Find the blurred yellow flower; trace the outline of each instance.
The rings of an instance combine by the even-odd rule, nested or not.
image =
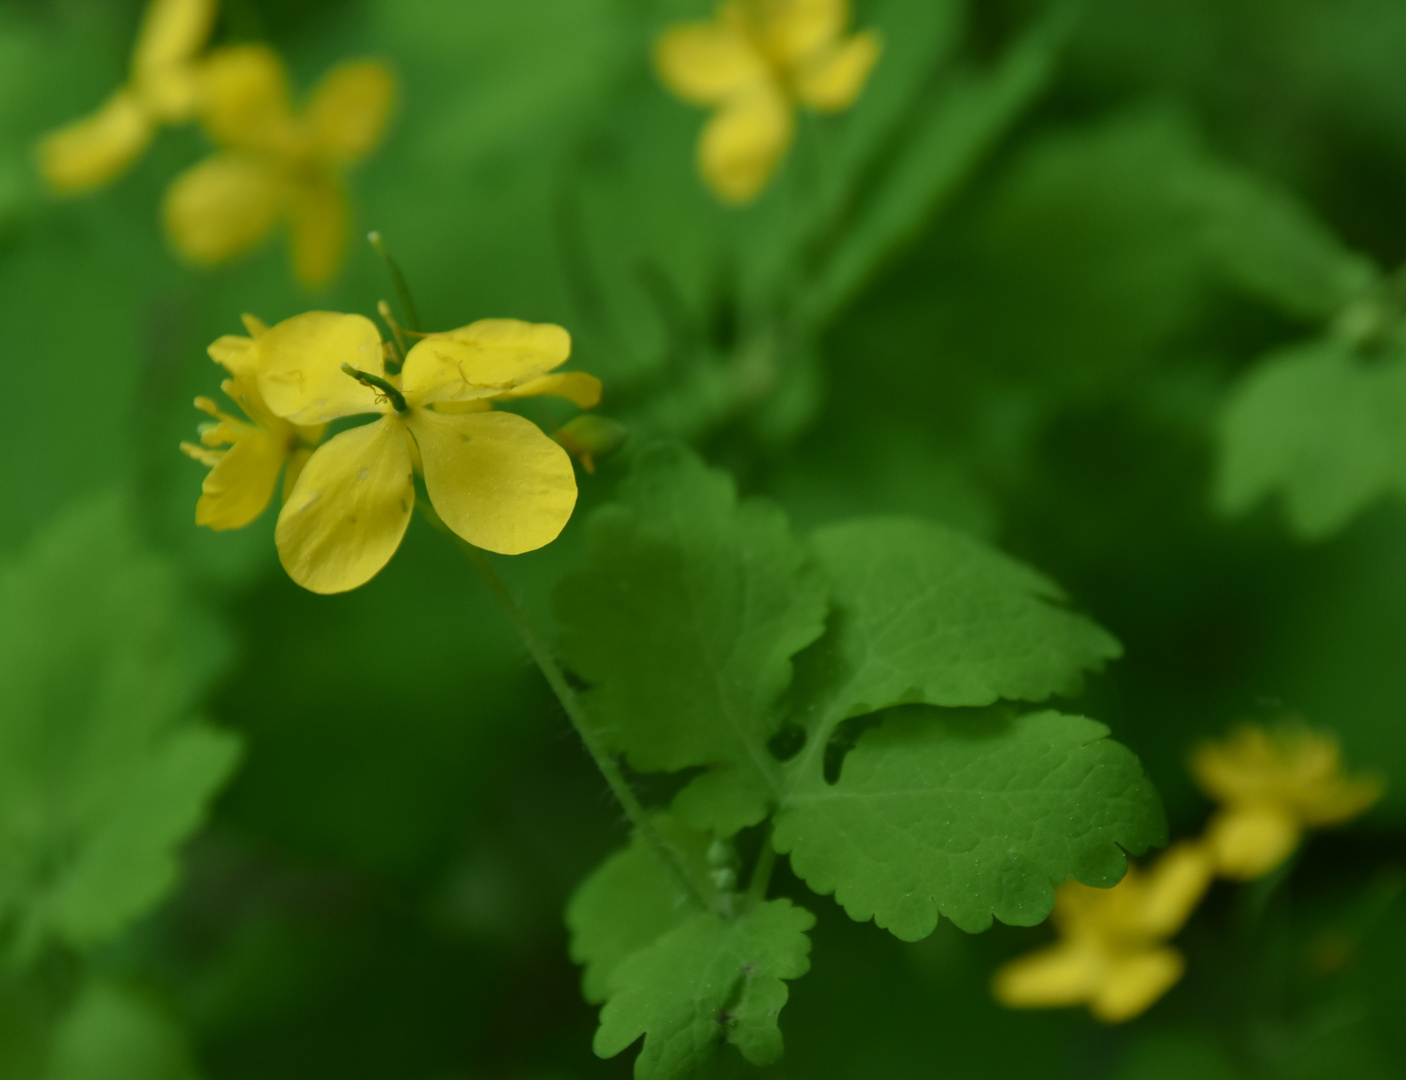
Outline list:
[[[216,10],[215,0],[152,0],[146,11],[133,53],[129,81],[112,94],[96,111],[43,137],[38,147],[39,168],[46,181],[59,193],[80,193],[110,182],[128,167],[148,145],[158,125],[189,120],[195,115],[201,94],[197,55],[209,36]]]
[[[993,992],[1001,1003],[1012,1008],[1039,1008],[1086,1005],[1095,1017],[1110,1024],[1126,1021],[1142,1013],[1178,981],[1184,970],[1183,954],[1164,943],[1180,929],[1203,896],[1214,873],[1210,854],[1201,844],[1186,842],[1171,847],[1147,873],[1130,867],[1124,879],[1112,889],[1095,889],[1071,880],[1058,888],[1052,919],[1061,937],[1055,945],[1012,961],[995,973]]]
[[[298,277],[309,286],[321,285],[335,273],[345,250],[350,217],[340,173],[372,151],[383,136],[393,105],[396,84],[390,70],[375,60],[350,61],[333,68],[316,87],[301,113],[292,107],[287,73],[281,59],[267,46],[245,44],[212,52],[204,71],[203,125],[222,150],[178,176],[164,196],[163,214],[168,233],[178,251],[194,264],[211,265],[229,260],[258,244],[281,222],[290,228],[293,266]]]
[[[298,426],[271,414],[257,387],[257,370],[261,357],[260,342],[268,329],[252,315],[243,316],[249,336],[226,335],[210,346],[209,353],[232,376],[221,384],[223,392],[239,405],[248,420],[242,421],[219,410],[211,398],[196,398],[196,407],[216,420],[201,431],[201,444],[181,443],[181,449],[189,456],[209,467],[196,508],[196,523],[218,531],[246,527],[261,514],[270,501],[281,470],[287,465],[282,494],[286,498],[323,433],[324,425]]]
[[[713,22],[679,25],[668,30],[656,41],[655,62],[663,81],[682,99],[717,110],[704,128],[698,148],[700,169],[707,183],[722,200],[740,205],[754,199],[766,185],[793,139],[795,105],[802,104],[820,112],[837,112],[850,106],[860,93],[881,50],[877,33],[870,31],[844,36],[849,17],[848,0],[729,0],[721,5]]]
[[[570,356],[570,336],[559,326],[504,320],[483,320],[447,333],[427,335],[410,350],[399,376],[386,374],[380,337],[373,323],[361,316],[314,312],[285,320],[260,339],[259,389],[273,414],[307,427],[354,415],[379,413],[380,419],[336,434],[315,452],[294,485],[277,523],[276,540],[283,566],[297,583],[316,593],[340,593],[365,583],[389,561],[404,535],[415,500],[413,471],[421,470],[434,510],[451,531],[475,546],[505,554],[523,553],[553,541],[571,516],[578,491],[568,453],[523,416],[492,410],[492,401],[552,393],[589,408],[599,400],[600,382],[585,373],[552,373]]]
[[[1206,840],[1221,876],[1243,880],[1259,877],[1281,864],[1298,847],[1304,827],[1337,824],[1360,814],[1381,796],[1382,781],[1373,775],[1344,776],[1338,744],[1330,734],[1289,726],[1270,732],[1254,727],[1244,727],[1222,742],[1204,744],[1193,754],[1192,769],[1198,784],[1223,807],[1208,825]]]

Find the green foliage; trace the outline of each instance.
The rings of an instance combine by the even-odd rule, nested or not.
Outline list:
[[[141,550],[127,508],[113,498],[80,505],[39,537],[28,554],[0,569],[0,758],[0,917],[11,953],[27,959],[51,939],[82,949],[112,938],[161,898],[176,882],[175,848],[200,824],[213,792],[227,779],[239,756],[238,739],[192,717],[198,695],[211,672],[213,630],[188,607],[171,566]]]
[[[44,1080],[196,1080],[196,1073],[182,1029],[161,1007],[136,990],[115,982],[94,979],[85,987],[57,1027]]]
[[[1281,494],[1292,530],[1306,539],[1322,538],[1338,530],[1370,504],[1388,494],[1406,495],[1406,361],[1396,355],[1368,359],[1334,336],[1287,349],[1265,358],[1235,391],[1222,417],[1220,470],[1217,481],[1217,500],[1227,513],[1245,512],[1270,494]]]
[[[929,936],[941,914],[969,933],[988,929],[993,916],[1010,925],[1034,925],[1049,915],[1054,886],[1071,877],[1104,888],[1117,883],[1127,868],[1124,853],[1166,842],[1166,827],[1157,798],[1135,756],[1107,738],[1108,728],[1083,718],[1042,711],[1010,721],[961,722],[920,707],[891,712],[879,727],[865,733],[845,759],[842,774],[833,786],[812,779],[793,793],[777,820],[774,844],[789,855],[797,874],[819,893],[833,893],[853,919],[874,921],[906,941]]]
[[[808,970],[810,943],[805,933],[815,924],[811,914],[785,900],[766,901],[736,918],[724,919],[712,913],[695,913],[619,965],[611,977],[612,996],[603,1009],[594,1047],[600,1056],[613,1057],[644,1035],[644,1044],[634,1070],[639,1080],[661,1080],[703,1065],[717,1046],[726,1041],[752,1063],[767,1066],[782,1057],[782,1037],[776,1021],[789,993],[783,980],[798,978]]]
[[[790,536],[784,516],[772,505],[755,501],[738,505],[731,482],[676,447],[661,447],[645,453],[622,492],[621,504],[601,510],[591,523],[592,570],[565,580],[558,593],[557,613],[566,629],[561,648],[567,664],[594,687],[584,699],[605,737],[640,771],[676,771],[705,764],[726,775],[708,775],[684,801],[686,820],[730,832],[761,820],[777,786],[778,765],[765,748],[775,729],[775,702],[791,680],[791,657],[821,634],[825,611],[824,584],[805,564],[805,549]]]

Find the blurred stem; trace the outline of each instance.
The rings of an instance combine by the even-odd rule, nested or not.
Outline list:
[[[747,890],[747,905],[749,909],[765,899],[776,860],[777,854],[773,845],[771,828],[769,826],[752,873]]]
[[[674,880],[674,884],[694,909],[708,910],[708,904],[687,874],[681,857],[659,832],[649,814],[629,784],[616,760],[600,741],[590,726],[578,698],[545,642],[537,633],[524,609],[489,561],[484,553],[449,530],[426,500],[416,500],[422,513],[431,524],[450,535],[475,567],[518,634],[552,690],[605,780],[635,829]]]

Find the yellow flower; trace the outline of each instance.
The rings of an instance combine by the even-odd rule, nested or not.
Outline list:
[[[684,100],[717,109],[702,133],[698,150],[700,169],[707,183],[723,201],[740,204],[754,199],[765,186],[793,139],[795,106],[799,103],[821,112],[843,111],[857,99],[879,54],[881,41],[873,31],[843,36],[849,19],[848,0],[729,0],[721,5],[713,22],[680,25],[665,32],[656,42],[655,59],[662,80]]]
[[[42,138],[38,148],[39,169],[49,184],[60,193],[76,193],[96,188],[114,179],[134,161],[150,141],[158,124],[186,121],[195,115],[199,98],[198,53],[210,33],[215,13],[215,0],[152,0],[146,11],[132,58],[130,80],[107,99],[96,111]]]
[[[219,49],[209,57],[204,74],[203,124],[222,150],[178,176],[166,193],[162,216],[177,250],[195,265],[221,264],[258,244],[281,222],[291,230],[292,259],[296,275],[309,286],[323,283],[337,271],[346,245],[350,217],[340,173],[370,153],[381,139],[396,95],[393,75],[382,63],[367,60],[342,63],[324,77],[301,112],[293,110],[285,66],[273,51],[259,44]]]
[[[1222,806],[1208,827],[1206,838],[1221,875],[1245,881],[1266,874],[1284,861],[1298,847],[1304,827],[1337,824],[1360,814],[1382,795],[1382,780],[1372,775],[1344,776],[1338,744],[1330,734],[1289,726],[1272,732],[1245,726],[1223,742],[1204,744],[1193,755],[1192,768],[1199,785]]]
[[[196,509],[196,523],[218,531],[245,527],[258,517],[269,503],[283,467],[287,464],[283,493],[285,500],[323,432],[323,425],[297,426],[270,413],[257,387],[257,370],[261,354],[260,343],[268,329],[252,315],[243,317],[249,336],[226,335],[210,346],[209,352],[232,376],[221,384],[223,392],[238,404],[248,420],[241,421],[219,410],[212,400],[202,396],[195,400],[196,407],[216,419],[201,432],[201,444],[181,443],[181,450],[209,468]]]
[[[492,410],[492,401],[547,394],[566,397],[585,408],[599,401],[600,382],[585,373],[551,373],[570,356],[570,336],[559,326],[487,319],[447,333],[427,335],[410,350],[399,377],[386,375],[381,339],[373,323],[361,316],[311,312],[280,323],[259,341],[264,358],[258,385],[273,413],[299,425],[315,425],[358,414],[381,414],[373,422],[341,432],[316,450],[294,486],[276,524],[276,541],[284,567],[296,582],[315,593],[340,593],[365,583],[387,563],[401,542],[415,501],[414,470],[421,471],[434,509],[445,524],[468,543],[491,551],[513,555],[538,548],[556,538],[572,513],[577,493],[573,466],[567,452],[520,415]]]
[[[1011,962],[998,971],[993,982],[993,993],[1002,1004],[1019,1009],[1086,1005],[1096,1018],[1111,1023],[1126,1021],[1142,1013],[1178,981],[1185,967],[1182,953],[1164,943],[1181,928],[1204,894],[1214,873],[1210,854],[1200,844],[1183,842],[1169,849],[1151,870],[1143,873],[1131,867],[1122,881],[1112,889],[1095,889],[1071,880],[1058,888],[1052,920],[1060,932],[1059,943]]]

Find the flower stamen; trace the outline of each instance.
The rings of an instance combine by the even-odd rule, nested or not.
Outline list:
[[[359,382],[377,391],[376,402],[379,404],[390,403],[398,414],[405,414],[409,409],[403,394],[386,379],[360,370],[345,362],[340,365],[343,372]]]

